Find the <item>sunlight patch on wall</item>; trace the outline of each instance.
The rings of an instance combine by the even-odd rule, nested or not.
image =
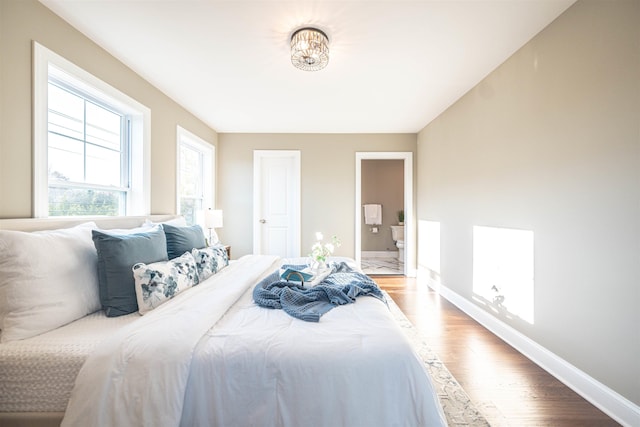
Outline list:
[[[418,265],[419,269],[426,269],[430,278],[439,284],[440,278],[440,222],[434,221],[418,220]]]
[[[517,317],[531,324],[534,324],[534,236],[533,231],[479,226],[473,226],[473,290],[476,299],[484,303],[498,314],[503,315],[509,318]]]

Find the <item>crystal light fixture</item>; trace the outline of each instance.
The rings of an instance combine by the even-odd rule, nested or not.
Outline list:
[[[329,43],[327,35],[319,29],[308,27],[297,29],[292,35],[290,44],[291,48],[291,60],[293,65],[301,70],[310,71],[317,71],[325,68],[329,60]]]

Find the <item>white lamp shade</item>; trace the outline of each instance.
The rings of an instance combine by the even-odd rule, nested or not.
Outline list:
[[[223,210],[215,210],[209,209],[205,211],[204,222],[206,228],[210,229],[213,228],[223,228]]]

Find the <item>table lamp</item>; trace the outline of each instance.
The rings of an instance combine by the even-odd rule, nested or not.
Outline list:
[[[206,229],[207,227],[209,231],[209,245],[213,244],[218,242],[217,233],[216,236],[215,243],[212,238],[212,230],[216,228],[223,228],[223,210],[214,210],[210,208],[205,211],[204,220],[204,224]]]

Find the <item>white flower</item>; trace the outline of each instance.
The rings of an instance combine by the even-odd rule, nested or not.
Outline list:
[[[332,255],[336,247],[339,247],[341,243],[337,236],[332,236],[332,242],[324,244],[322,242],[323,238],[323,234],[317,231],[316,236],[317,241],[312,245],[312,250],[309,256],[316,262],[325,263],[328,257]]]

